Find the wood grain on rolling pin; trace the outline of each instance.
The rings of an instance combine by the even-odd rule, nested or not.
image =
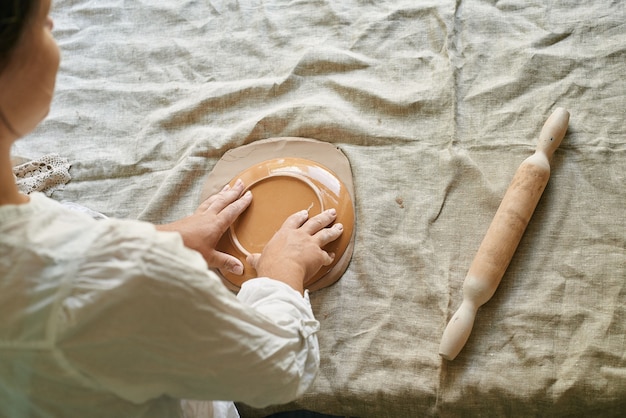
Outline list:
[[[535,208],[545,188],[550,175],[550,171],[529,163],[520,165],[509,187],[470,267],[468,275],[483,277],[498,284],[504,274],[532,216]],[[527,202],[527,205],[521,205],[517,202]],[[495,283],[489,283],[490,288]]]

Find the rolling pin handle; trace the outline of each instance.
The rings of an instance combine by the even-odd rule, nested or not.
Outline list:
[[[558,107],[548,118],[541,129],[537,146],[537,152],[543,152],[550,160],[555,150],[559,147],[559,146],[567,131],[569,120],[569,112],[563,108]]]
[[[464,299],[460,306],[450,320],[445,329],[440,343],[439,352],[440,356],[447,360],[451,360],[455,359],[465,345],[471,333],[474,323],[478,308],[470,299]]]

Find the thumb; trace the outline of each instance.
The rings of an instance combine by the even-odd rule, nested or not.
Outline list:
[[[234,274],[238,275],[242,275],[244,270],[244,266],[236,257],[220,252],[215,252],[213,259],[213,264]]]
[[[254,253],[249,255],[248,255],[246,260],[252,267],[256,269],[257,267],[257,265],[261,255],[260,253]]]
[[[329,252],[325,254],[323,262],[323,266],[329,266],[334,261],[335,257],[335,253],[333,252]]]

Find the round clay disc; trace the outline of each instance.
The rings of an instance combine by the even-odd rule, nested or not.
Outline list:
[[[308,138],[285,137],[262,140],[227,151],[209,174],[202,189],[202,200],[220,191],[225,184],[232,184],[241,177],[245,188],[253,192],[253,202],[222,237],[216,249],[236,256],[244,264],[244,275],[238,276],[224,270],[217,270],[226,286],[237,292],[244,281],[257,276],[256,271],[245,261],[248,254],[261,251],[289,215],[305,208],[311,217],[324,210],[333,207],[337,210],[337,221],[344,225],[344,231],[341,237],[326,246],[325,250],[335,252],[335,260],[330,266],[326,266],[304,283],[305,288],[314,291],[328,286],[336,282],[346,270],[352,255],[354,240],[354,192],[351,168],[348,160],[342,152],[332,144]]]

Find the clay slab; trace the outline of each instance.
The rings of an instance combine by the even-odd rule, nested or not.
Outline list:
[[[240,177],[244,182],[244,186],[253,192],[253,202],[221,239],[217,249],[239,257],[244,265],[244,276],[237,276],[225,271],[218,271],[224,282],[232,290],[236,292],[244,281],[256,276],[256,271],[244,260],[249,253],[260,252],[266,243],[289,215],[303,209],[309,210],[309,215],[313,216],[328,208],[335,207],[338,213],[337,222],[344,224],[344,232],[339,239],[324,248],[328,251],[333,251],[336,255],[334,263],[321,269],[317,274],[305,283],[305,287],[312,291],[331,285],[339,279],[347,267],[352,254],[354,235],[354,193],[350,165],[344,154],[331,144],[311,139],[287,137],[264,140],[228,151],[218,162],[207,178],[203,187],[202,200],[218,192],[227,183],[233,184]]]

